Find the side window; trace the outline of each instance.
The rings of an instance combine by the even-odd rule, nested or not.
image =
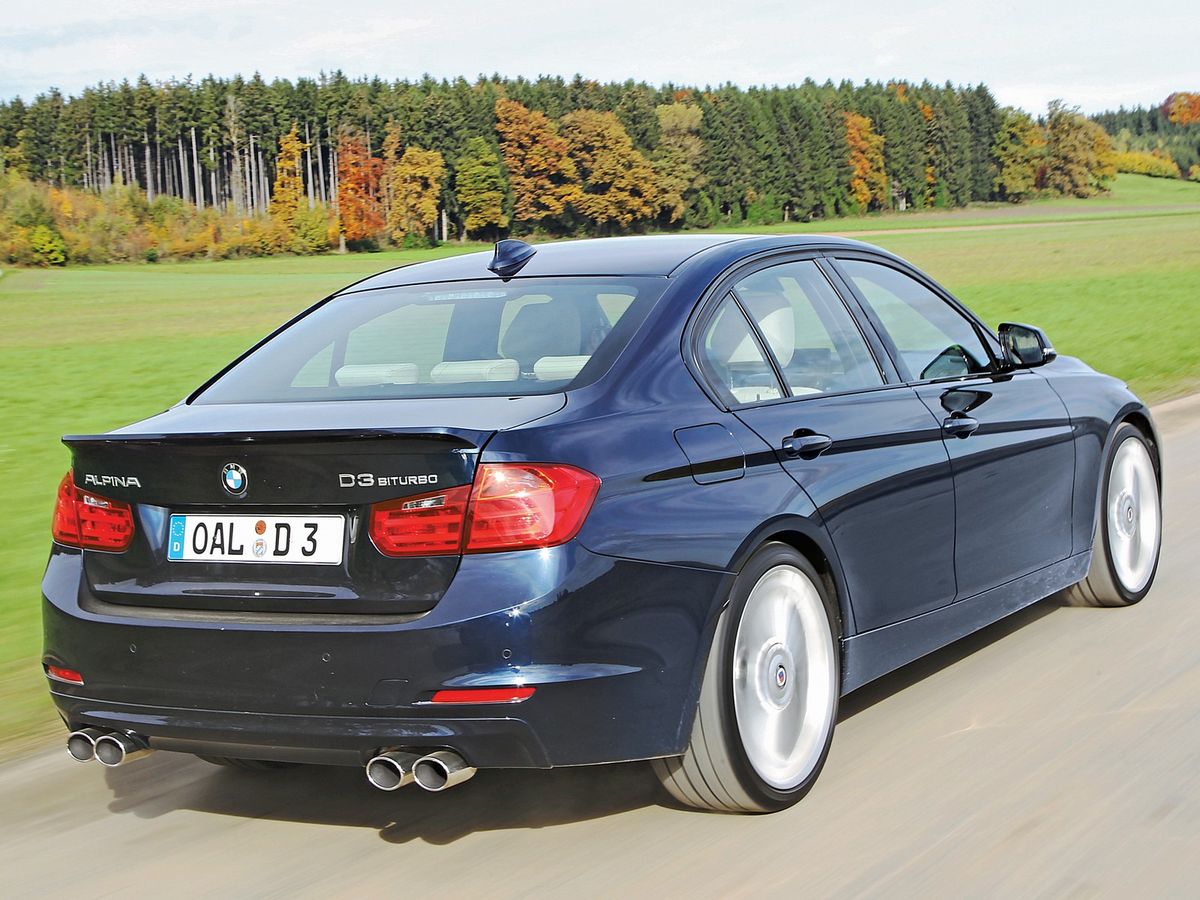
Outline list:
[[[980,374],[991,370],[991,359],[985,345],[970,322],[942,298],[908,275],[885,265],[859,260],[842,259],[837,262],[872,308],[900,354],[898,362],[910,381]]]
[[[793,395],[861,389],[881,385],[883,378],[853,317],[813,260],[807,260],[774,266],[756,272],[736,284],[735,292],[763,335]]]
[[[748,322],[731,296],[727,296],[720,304],[715,314],[706,326],[699,352],[699,362],[710,382],[729,404],[742,404],[777,399],[784,395],[779,382],[752,332]]]

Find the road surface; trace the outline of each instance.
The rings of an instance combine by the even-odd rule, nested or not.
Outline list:
[[[411,788],[389,795],[370,788],[358,770],[307,768],[263,775],[222,770],[186,756],[162,752],[117,770],[73,763],[60,746],[0,769],[0,894],[9,897],[140,895],[305,896],[690,896],[1197,896],[1200,891],[1200,524],[1200,402],[1188,399],[1161,409],[1168,467],[1164,557],[1155,588],[1140,606],[1122,610],[1076,609],[1048,600],[847,697],[828,764],[817,786],[797,808],[772,816],[713,815],[672,808],[643,764],[541,772],[487,772],[443,795]]]

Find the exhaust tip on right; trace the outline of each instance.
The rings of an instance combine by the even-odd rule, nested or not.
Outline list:
[[[413,767],[413,775],[416,782],[423,789],[433,792],[440,792],[468,780],[476,774],[477,769],[469,764],[456,752],[449,750],[439,750],[418,759]]]

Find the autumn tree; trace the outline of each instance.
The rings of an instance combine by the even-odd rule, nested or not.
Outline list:
[[[496,126],[513,196],[513,220],[527,228],[552,226],[579,194],[579,174],[575,162],[568,152],[568,144],[545,114],[532,110],[513,100],[502,98],[495,103]]]
[[[861,212],[884,206],[888,202],[889,190],[889,181],[884,168],[884,138],[874,131],[872,122],[868,117],[846,110],[844,117],[851,172],[849,183],[851,198]]]
[[[463,154],[458,160],[455,182],[455,191],[459,203],[464,213],[464,226],[467,233],[494,235],[508,226],[509,218],[505,211],[506,194],[504,176],[497,153],[485,138],[477,136],[469,139]]]
[[[1105,189],[1116,173],[1111,140],[1099,125],[1085,118],[1077,111],[1056,100],[1050,104],[1047,122],[1047,154],[1045,174],[1045,185],[1057,193],[1079,197],[1091,197]]]
[[[1187,125],[1200,123],[1200,93],[1184,92],[1178,92],[1169,96],[1162,106],[1170,122],[1177,125]]]
[[[440,152],[409,146],[387,175],[393,197],[393,203],[387,225],[394,240],[405,245],[425,245],[430,243],[438,217],[440,196],[446,174],[446,165]]]
[[[648,161],[635,147],[620,120],[612,113],[586,109],[570,113],[562,119],[562,132],[581,179],[581,188],[573,203],[578,212],[592,223],[593,227],[602,231],[612,226],[627,228],[634,223],[652,218],[658,210],[658,191],[656,173]]]
[[[1040,167],[1044,157],[1046,140],[1041,128],[1025,112],[1010,107],[1006,109],[993,151],[997,167],[994,179],[994,190],[998,197],[1016,203],[1027,199],[1036,192]]]
[[[682,221],[697,191],[705,185],[706,179],[701,170],[704,148],[699,132],[704,112],[692,103],[675,102],[657,106],[655,111],[659,126],[660,138],[652,159],[659,187],[659,201],[667,223],[676,223]]]
[[[276,173],[269,208],[269,214],[273,221],[284,230],[290,233],[294,227],[296,216],[304,191],[304,185],[301,173],[301,157],[308,146],[298,137],[297,126],[294,122],[290,131],[279,140],[279,151],[276,161]]]
[[[380,233],[385,225],[380,195],[382,161],[369,153],[364,134],[352,129],[344,129],[337,146],[337,200],[338,218],[341,235],[349,242],[369,241]]]

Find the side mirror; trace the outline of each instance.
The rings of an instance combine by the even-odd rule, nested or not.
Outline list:
[[[999,327],[999,338],[1008,363],[1015,367],[1034,367],[1044,365],[1054,360],[1058,354],[1041,330],[1033,326],[1015,323],[1002,323]]]

